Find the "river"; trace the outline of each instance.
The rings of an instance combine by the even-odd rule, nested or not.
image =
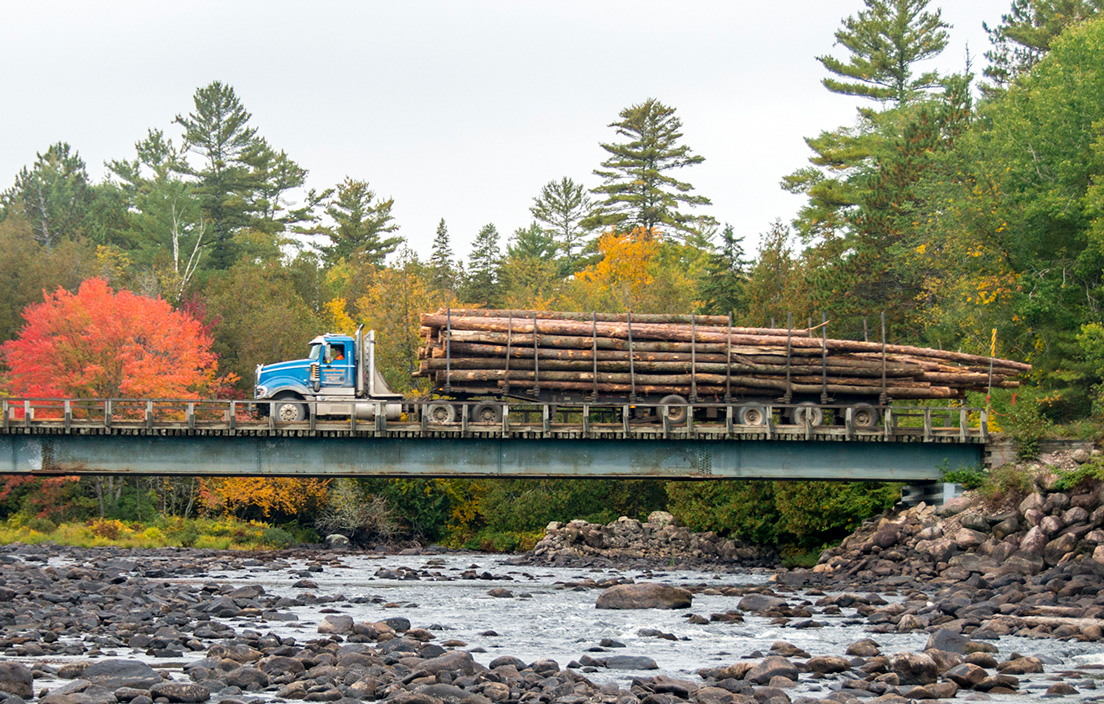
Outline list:
[[[342,553],[340,567],[290,561],[212,573],[204,578],[237,585],[260,584],[269,594],[293,596],[305,590],[292,586],[306,576],[318,586],[308,591],[320,595],[342,595],[345,599],[320,607],[290,607],[298,621],[252,623],[252,628],[302,640],[317,637],[317,628],[327,614],[345,614],[357,621],[376,621],[395,616],[407,617],[415,627],[430,628],[439,642],[460,641],[484,665],[500,655],[513,655],[527,662],[550,657],[563,667],[585,655],[596,658],[622,654],[653,658],[658,670],[586,669],[586,676],[594,682],[630,686],[632,678],[659,674],[696,681],[699,668],[723,666],[744,658],[763,657],[776,641],[786,641],[814,656],[843,655],[848,643],[873,637],[883,654],[924,649],[928,633],[869,633],[867,621],[847,607],[838,614],[819,613],[813,605],[822,595],[799,591],[786,595],[790,603],[813,606],[813,620],[823,626],[799,628],[747,613],[743,623],[712,621],[701,625],[688,622],[690,613],[708,616],[737,609],[738,597],[696,592],[691,610],[597,610],[594,603],[601,590],[570,586],[584,581],[624,578],[698,588],[768,584],[769,570],[719,574],[700,571],[653,572],[512,566],[503,557],[452,553],[412,556],[379,556]],[[1104,648],[1100,644],[1005,636],[996,641],[1000,660],[1014,652],[1042,657],[1049,673],[1076,668],[1097,669],[1104,663]],[[827,688],[803,677],[799,692],[823,697]],[[1041,694],[1047,683],[1038,675],[1022,689],[1027,693]],[[618,640],[625,648],[600,648],[602,639]],[[1077,682],[1084,695],[1096,685],[1085,677]],[[492,597],[489,590],[507,588],[513,597]],[[472,571],[497,578],[471,579]],[[650,635],[648,631],[668,634],[677,640]],[[883,597],[891,602],[898,597],[891,593]],[[239,630],[248,624],[229,622]],[[1016,700],[1011,694],[994,700]]]

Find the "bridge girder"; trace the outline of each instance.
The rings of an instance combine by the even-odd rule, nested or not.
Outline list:
[[[210,436],[206,437],[119,435],[89,436],[53,435],[4,435],[0,437],[0,473],[68,475],[126,475],[358,477],[513,477],[814,480],[860,480],[910,482],[939,481],[944,470],[981,464],[984,445],[956,443],[669,439],[639,441],[608,439],[448,438]]]

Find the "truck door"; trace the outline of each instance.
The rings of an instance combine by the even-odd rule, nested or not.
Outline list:
[[[334,388],[349,387],[351,380],[351,356],[350,352],[343,343],[337,342],[328,344],[321,365],[321,387],[326,388]]]

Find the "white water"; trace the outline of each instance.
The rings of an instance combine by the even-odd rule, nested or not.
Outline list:
[[[646,575],[630,571],[505,566],[503,558],[453,554],[436,556],[343,557],[347,569],[327,568],[308,577],[319,586],[312,593],[377,598],[382,603],[325,605],[358,621],[377,621],[393,616],[406,616],[414,627],[432,627],[438,643],[455,638],[465,643],[464,649],[484,649],[473,655],[484,665],[500,655],[513,655],[529,663],[540,658],[554,658],[562,667],[586,654],[596,659],[614,655],[638,655],[653,658],[660,670],[632,671],[598,669],[585,675],[596,683],[615,682],[626,687],[634,676],[664,675],[698,681],[697,669],[727,665],[758,651],[762,657],[776,640],[789,642],[813,655],[843,655],[847,645],[863,638],[874,638],[884,654],[923,650],[928,633],[870,634],[863,619],[848,607],[838,616],[812,615],[824,628],[798,629],[770,624],[771,620],[745,613],[745,623],[688,624],[687,618],[692,612],[704,616],[736,609],[740,597],[695,594],[691,610],[597,610],[594,605],[600,589],[565,589],[556,584],[623,577],[677,585],[750,585],[767,583],[766,574],[716,574],[698,571],[676,571]],[[1097,644],[1005,637],[996,642],[999,660],[1011,654],[1050,656],[1070,667],[1104,657],[1104,647]],[[245,571],[211,573],[211,577],[235,584],[260,584],[270,594],[293,596],[303,590],[291,588],[306,565],[289,564],[280,569],[256,568]],[[295,607],[299,622],[250,624],[256,630],[294,636],[300,641],[315,637],[323,617],[319,607]],[[404,566],[436,575],[418,580],[385,580],[373,576],[381,568],[395,570]],[[460,580],[459,574],[467,569],[509,576],[512,580]],[[587,652],[608,637],[627,646],[604,652]],[[636,635],[640,629],[654,629],[675,635],[678,641]],[[819,597],[798,593],[786,595],[791,604],[815,602]],[[493,598],[486,593],[501,586],[515,594],[512,598]],[[480,635],[491,629],[499,636]],[[239,630],[247,624],[229,622]]]

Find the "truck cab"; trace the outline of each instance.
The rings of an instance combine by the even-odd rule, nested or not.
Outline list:
[[[310,340],[308,357],[302,359],[257,366],[254,399],[273,402],[259,405],[261,414],[271,413],[278,421],[303,421],[313,412],[317,416],[373,420],[379,412],[391,420],[398,419],[402,411],[402,395],[391,391],[375,364],[375,331],[364,334],[360,326],[353,336],[327,333]]]

